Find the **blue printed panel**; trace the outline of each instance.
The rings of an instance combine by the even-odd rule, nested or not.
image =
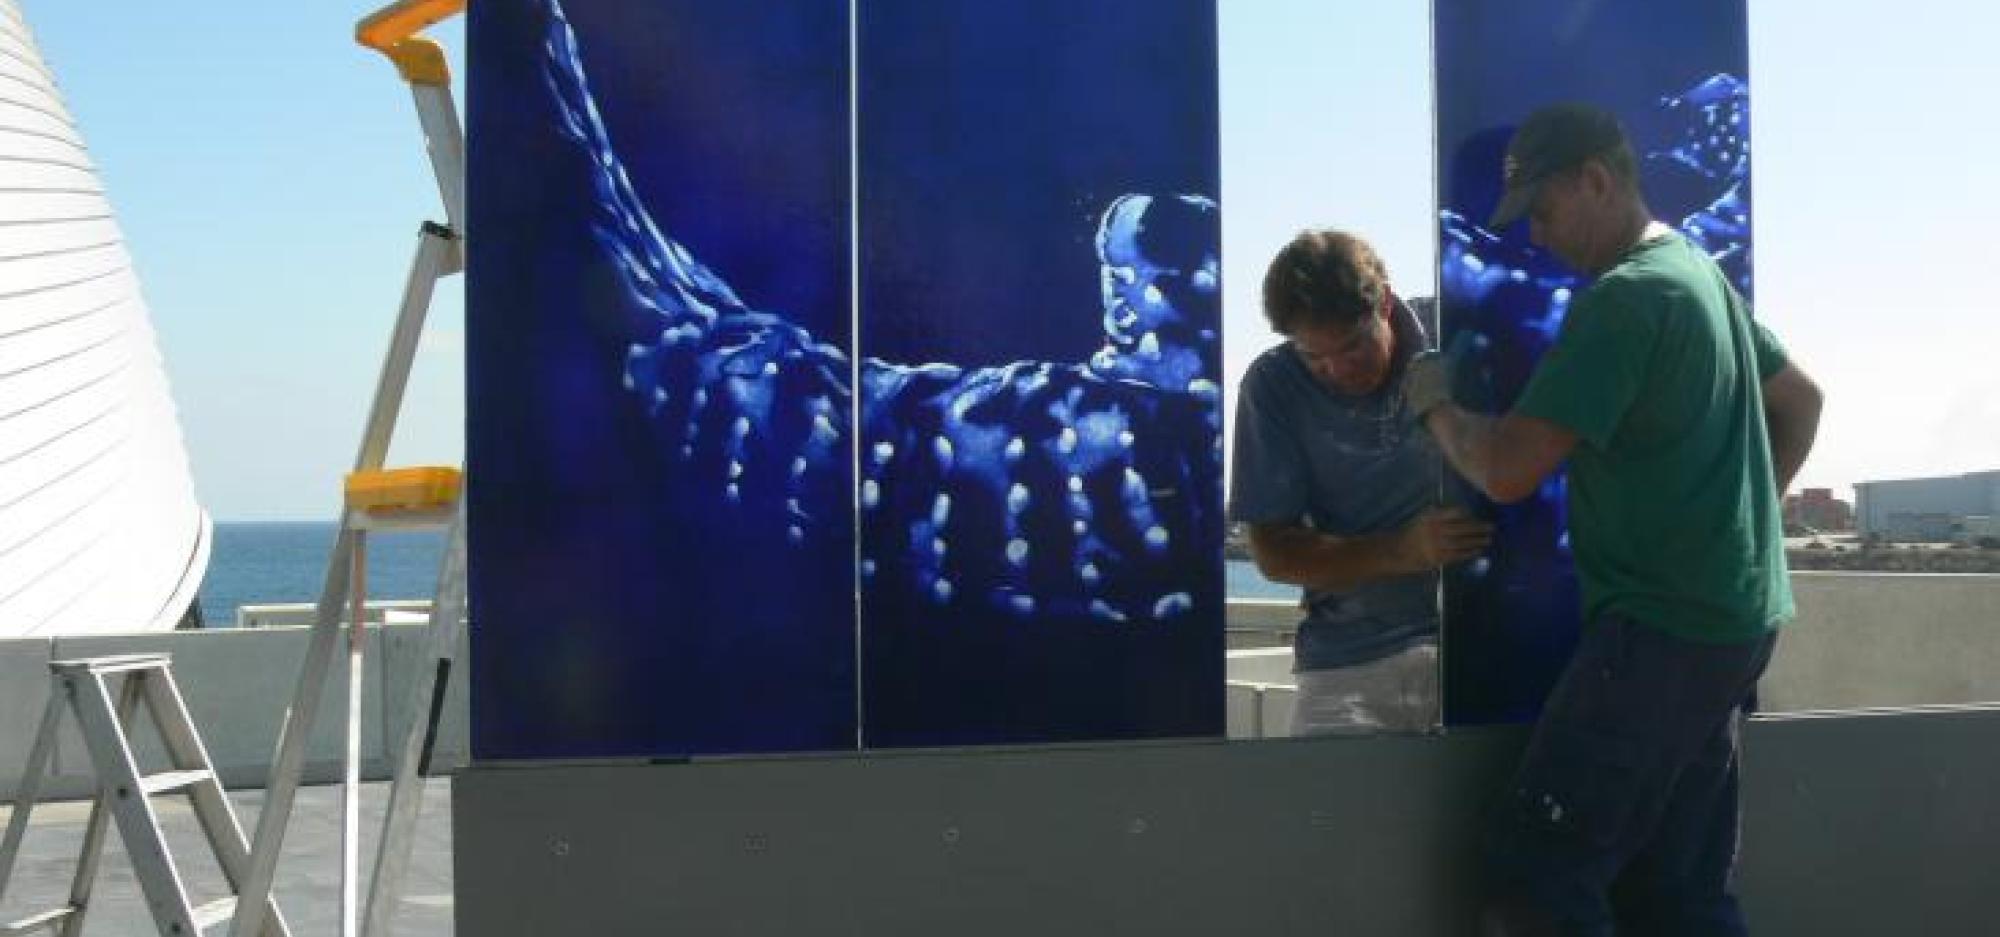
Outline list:
[[[1223,725],[1221,512],[1219,428],[1219,260],[1216,38],[1213,0],[1025,0],[868,0],[859,6],[860,488],[864,744],[884,747],[1220,734]]]
[[[471,5],[468,378],[473,627],[473,747],[481,760],[852,748],[856,734],[853,472],[852,468],[849,10],[844,2],[529,0]]]
[[[1576,99],[1617,112],[1640,155],[1643,184],[1653,211],[1708,249],[1747,296],[1751,285],[1748,77],[1745,0],[1687,0],[1675,3],[1578,4],[1569,0],[1437,0],[1434,16],[1440,192],[1440,287],[1444,344],[1465,359],[1457,372],[1456,396],[1476,409],[1499,413],[1511,405],[1558,331],[1572,296],[1587,284],[1530,244],[1525,223],[1497,233],[1484,227],[1500,196],[1504,147],[1515,125],[1537,106]],[[1565,482],[1558,476],[1522,505],[1500,507],[1459,491],[1498,524],[1491,556],[1447,577],[1445,613],[1445,709],[1448,724],[1515,722],[1533,719],[1574,646],[1580,610],[1565,521]]]

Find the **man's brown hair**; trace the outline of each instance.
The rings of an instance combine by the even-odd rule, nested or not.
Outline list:
[[[1350,325],[1382,308],[1390,287],[1385,266],[1370,245],[1359,237],[1335,229],[1305,230],[1279,251],[1267,270],[1262,286],[1263,311],[1275,332],[1289,336],[1301,325]]]

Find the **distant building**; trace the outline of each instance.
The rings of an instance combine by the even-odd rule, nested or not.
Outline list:
[[[1846,531],[1854,528],[1854,509],[1848,502],[1834,498],[1830,488],[1807,488],[1797,495],[1787,496],[1784,505],[1784,521],[1787,528],[1809,528],[1819,531]]]
[[[1956,515],[1934,512],[1897,512],[1890,514],[1884,533],[1884,540],[1925,543],[1942,543],[1956,540],[1962,529]]]
[[[2000,471],[1986,471],[1955,476],[1863,482],[1856,486],[1855,520],[1858,531],[1865,536],[1873,535],[1889,541],[1947,541],[1961,538],[1970,518],[2000,517]]]

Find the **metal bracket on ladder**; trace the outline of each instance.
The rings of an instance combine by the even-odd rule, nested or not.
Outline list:
[[[0,935],[25,935],[44,931],[67,937],[81,934],[101,855],[108,820],[115,820],[140,885],[162,937],[192,937],[215,933],[236,914],[249,863],[249,846],[181,697],[165,655],[130,655],[52,662],[51,692],[0,852],[0,894],[5,891],[53,752],[63,709],[73,709],[92,759],[99,789],[89,817],[67,904],[0,927]],[[185,884],[166,845],[153,798],[184,793],[231,887],[232,896],[198,906],[191,903]],[[151,714],[171,764],[169,771],[141,774],[128,730],[141,706]],[[261,937],[289,937],[289,930],[268,894],[259,903]],[[114,703],[110,677],[123,675]]]

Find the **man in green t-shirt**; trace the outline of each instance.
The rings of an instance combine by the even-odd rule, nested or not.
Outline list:
[[[1559,335],[1510,413],[1495,417],[1473,414],[1450,402],[1444,362],[1429,357],[1406,370],[1404,393],[1457,470],[1497,502],[1525,499],[1567,459],[1572,547],[1583,593],[1585,625],[1576,652],[1549,699],[1491,833],[1490,855],[1496,890],[1486,921],[1490,934],[1745,934],[1731,880],[1738,836],[1737,754],[1740,714],[1793,607],[1782,543],[1780,499],[1812,447],[1822,397],[1703,251],[1652,216],[1639,189],[1634,154],[1614,116],[1592,106],[1559,104],[1530,115],[1510,142],[1495,229],[1527,215],[1533,242],[1594,281],[1570,307]]]

